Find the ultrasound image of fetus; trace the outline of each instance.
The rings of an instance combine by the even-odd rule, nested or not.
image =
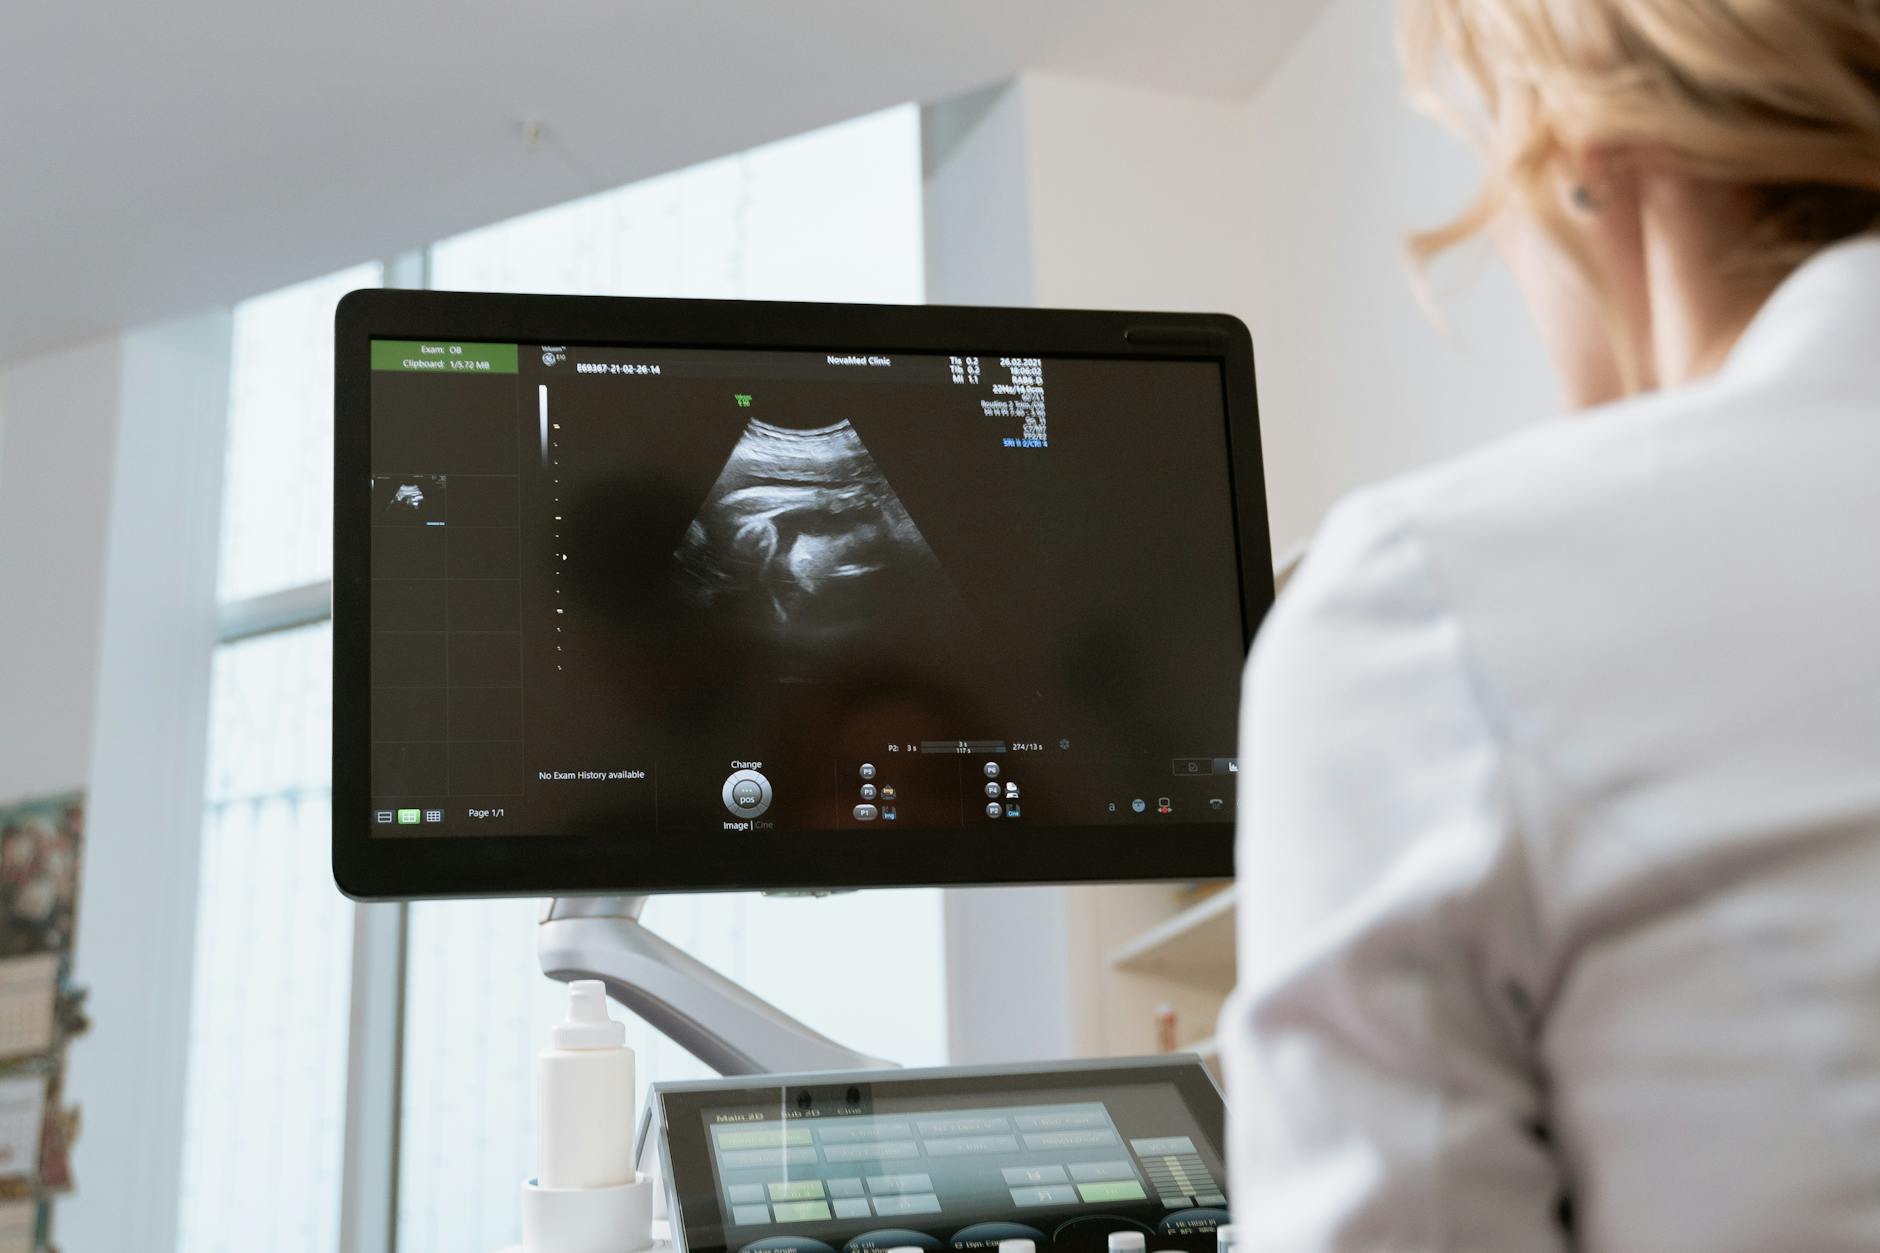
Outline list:
[[[956,593],[928,543],[849,422],[800,431],[755,420],[749,424],[675,552],[681,595],[693,608],[709,613],[714,634],[727,633],[760,653],[740,658],[784,682],[809,682],[874,653],[904,656],[924,638],[946,634],[959,608]]]

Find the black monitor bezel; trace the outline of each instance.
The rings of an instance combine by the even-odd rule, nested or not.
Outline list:
[[[421,339],[655,347],[1192,360],[1217,363],[1222,369],[1226,437],[1238,538],[1244,645],[1250,642],[1274,595],[1252,344],[1246,327],[1232,316],[929,306],[893,306],[462,293],[371,289],[349,293],[335,312],[332,869],[339,889],[356,899],[979,885],[1212,879],[1232,876],[1232,824],[1171,821],[1146,828],[1095,825],[1028,828],[1024,842],[895,840],[890,858],[879,834],[836,830],[764,842],[733,833],[649,858],[627,850],[609,854],[593,835],[374,838],[369,827],[370,469],[370,340]]]

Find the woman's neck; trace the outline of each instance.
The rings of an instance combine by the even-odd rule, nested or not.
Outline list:
[[[1748,269],[1736,252],[1755,219],[1746,204],[1740,213],[1720,208],[1721,198],[1714,186],[1699,194],[1687,186],[1648,199],[1645,216],[1645,255],[1650,306],[1648,355],[1657,387],[1669,389],[1708,377],[1724,365],[1739,339],[1783,278],[1783,273]]]

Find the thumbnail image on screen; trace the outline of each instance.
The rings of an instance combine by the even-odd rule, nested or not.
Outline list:
[[[1244,634],[1220,368],[1205,362],[749,351],[377,340],[371,347],[371,831],[385,837],[994,827],[1232,821],[1236,689]]]

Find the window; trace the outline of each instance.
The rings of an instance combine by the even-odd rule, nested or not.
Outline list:
[[[333,1253],[341,1246],[341,1158],[346,1140],[348,1013],[354,997],[354,908],[333,889],[327,862],[330,631],[325,623],[331,536],[331,314],[340,295],[379,282],[383,269],[371,264],[249,301],[235,315],[219,596],[227,625],[214,668],[207,814],[204,833],[178,1248],[190,1253],[267,1248],[272,1253]],[[895,302],[920,301],[923,270],[918,110],[909,105],[442,241],[428,255],[432,286],[493,290]],[[533,1167],[533,1061],[564,994],[535,964],[536,900],[424,903],[405,911],[405,1003],[394,1242],[399,1251],[495,1249],[516,1241],[516,1186]],[[895,891],[810,900],[733,896],[657,899],[646,912],[648,926],[846,1045],[913,1064],[942,1062],[946,1038],[939,893]],[[643,1082],[702,1075],[696,1061],[637,1021],[629,1023]],[[855,946],[855,935],[897,935],[897,945]]]
[[[339,299],[352,290],[381,284],[380,265],[363,265],[249,301],[238,307],[234,321],[219,586],[224,603],[324,582],[331,574],[333,314]]]
[[[918,303],[923,299],[924,265],[918,108],[911,104],[443,240],[431,249],[431,285],[440,289],[638,296]]]
[[[207,791],[201,861],[178,1245],[186,1253],[268,1249],[283,1253],[325,1253],[336,1248],[351,965],[352,906],[334,890],[328,868],[330,747],[330,630],[317,623],[225,642],[218,651],[212,673]],[[247,302],[235,311],[219,595],[231,621],[247,603],[325,579],[330,572],[331,325],[334,305],[346,291],[379,283],[379,266],[363,266]]]
[[[917,109],[910,105],[444,240],[431,250],[431,285],[446,289],[913,303],[921,300],[924,270]],[[442,1253],[504,1246],[517,1240],[515,1188],[534,1168],[531,1066],[566,995],[535,964],[537,901],[421,902],[410,909],[397,1243],[400,1253]],[[945,1039],[940,893],[893,891],[805,901],[754,896],[662,897],[648,905],[647,926],[843,1044],[910,1064],[943,1062]],[[636,1020],[628,1030],[642,1083],[705,1076],[703,1065]],[[900,935],[902,944],[856,949],[857,935]],[[857,985],[872,989],[865,1006],[850,994]]]

